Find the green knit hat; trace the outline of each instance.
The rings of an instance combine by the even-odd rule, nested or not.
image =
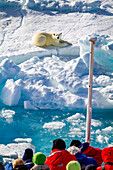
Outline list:
[[[42,153],[41,152],[37,152],[36,155],[35,153],[32,160],[35,165],[43,165],[44,164],[46,160],[46,156]]]
[[[81,170],[81,168],[79,162],[75,161],[71,161],[67,164],[66,169],[67,170]]]

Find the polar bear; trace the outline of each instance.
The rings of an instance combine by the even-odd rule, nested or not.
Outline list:
[[[67,46],[72,45],[72,44],[68,42],[61,39],[62,33],[50,33],[40,32],[42,33],[38,33],[34,34],[32,41],[32,44],[37,46],[40,47],[46,47],[50,46],[63,47]]]

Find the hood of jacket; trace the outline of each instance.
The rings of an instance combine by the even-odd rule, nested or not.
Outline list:
[[[103,149],[102,152],[102,158],[104,162],[105,164],[105,162],[109,162],[113,163],[113,147],[107,147]]]
[[[67,151],[71,153],[73,155],[74,155],[81,152],[80,148],[79,148],[75,146],[72,146],[68,148]]]
[[[62,161],[63,163],[68,155],[68,151],[64,150],[62,150],[54,149],[51,153],[49,157],[48,156],[48,160],[50,163],[51,164],[54,166],[62,166]]]
[[[76,160],[76,157],[73,155],[72,155],[66,150],[53,149],[49,157],[46,158],[46,160],[45,164],[48,163],[46,164],[50,165],[54,167],[58,167],[56,168],[61,167],[62,167],[66,165],[68,163],[68,159],[69,161],[72,160]]]

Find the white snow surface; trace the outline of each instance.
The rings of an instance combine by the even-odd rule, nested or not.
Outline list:
[[[94,69],[93,86],[93,98],[92,103],[94,108],[113,108],[113,57],[113,4],[112,0],[107,1],[103,0],[98,1],[94,0],[89,1],[71,0],[63,1],[65,0],[53,0],[49,1],[41,0],[36,1],[32,0],[11,1],[4,0],[0,0],[0,63],[0,86],[1,102],[6,105],[10,106],[14,106],[19,104],[23,105],[25,109],[36,109],[40,108],[44,109],[69,108],[86,108],[87,104],[88,86],[89,63],[90,53],[90,45],[89,38],[93,36],[97,37],[97,40],[95,44]],[[72,43],[72,46],[60,48],[56,47],[41,48],[33,46],[31,42],[33,35],[37,32],[63,32],[63,39]]]

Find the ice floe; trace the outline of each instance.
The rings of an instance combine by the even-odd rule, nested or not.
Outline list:
[[[55,129],[62,129],[65,125],[65,123],[61,122],[48,122],[50,123],[45,123],[43,126],[43,128],[46,128],[54,130]]]
[[[0,151],[1,149],[0,156],[4,157],[3,158],[4,164],[6,164],[13,161],[13,160],[18,158],[22,158],[24,153],[25,149],[30,148],[32,149],[35,154],[35,146],[31,144],[31,141],[33,140],[29,139],[15,139],[14,141],[19,143],[11,143],[6,145],[2,144],[0,144]]]

